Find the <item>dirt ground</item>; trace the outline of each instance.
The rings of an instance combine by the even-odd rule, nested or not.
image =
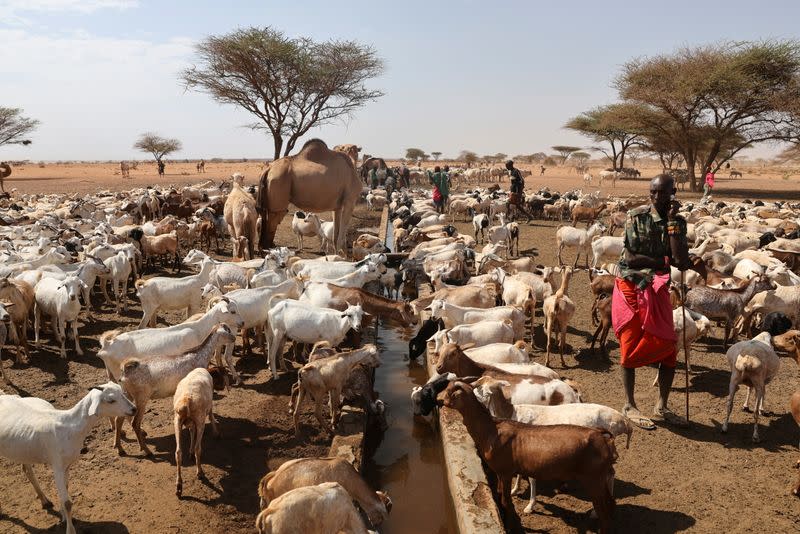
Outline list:
[[[796,479],[798,429],[788,413],[788,398],[798,386],[799,371],[795,362],[784,358],[777,378],[767,387],[766,408],[775,414],[761,419],[761,444],[751,443],[753,416],[738,410],[745,393],[739,392],[727,436],[720,433],[729,377],[718,327],[710,337],[695,343],[690,389],[691,427],[683,431],[663,426],[653,431],[635,430],[629,450],[618,440],[615,527],[617,532],[800,532],[800,501],[788,494],[789,484]],[[70,471],[70,487],[78,530],[83,533],[252,532],[258,505],[256,486],[260,476],[286,459],[326,453],[329,445],[306,410],[303,420],[307,438],[295,440],[286,403],[293,372],[271,382],[261,355],[238,359],[237,368],[246,382],[214,400],[223,435],[220,439],[205,438],[203,458],[209,482],[203,484],[194,477],[191,464],[185,471],[184,499],[175,498],[171,399],[152,402],[143,423],[156,458],[145,459],[132,439],[123,443],[129,455],[120,458],[112,448],[112,436],[105,423],[97,426],[86,441],[87,451]],[[106,305],[94,323],[81,327],[85,356],[77,357],[70,351],[67,363],[60,359],[48,334],[42,349],[33,351],[30,365],[13,365],[8,370],[14,385],[3,389],[41,397],[62,408],[73,405],[90,385],[105,382],[105,373],[95,354],[98,335],[110,328],[135,325],[141,315],[136,301],[120,321]],[[619,353],[613,334],[609,337],[610,359],[588,350],[591,327],[588,276],[584,270],[574,276],[568,292],[579,307],[567,337],[567,367],[562,374],[580,382],[586,400],[621,408],[623,400],[617,365]],[[134,172],[131,181],[113,175],[114,166],[48,166],[44,169],[32,165],[16,172],[5,184],[21,192],[86,192],[109,188],[124,189],[154,183],[154,175]],[[517,499],[518,509],[529,532],[573,533],[595,529],[587,515],[592,505],[573,483],[565,493],[557,493],[554,486],[540,483],[534,515],[522,515],[525,499]],[[0,532],[57,532],[58,515],[42,510],[20,468],[0,459],[0,486],[3,490]],[[718,182],[719,197],[792,198],[797,190],[795,181],[763,176]],[[555,264],[555,223],[537,221],[523,228],[520,245],[523,254],[537,254],[541,264]],[[167,175],[162,182],[180,184],[210,178],[218,180],[236,171],[244,172],[250,184],[260,172],[258,164],[208,166],[206,175]],[[574,174],[547,171],[549,176],[528,178],[528,187],[537,188],[545,184],[558,191],[584,185]],[[650,387],[655,371],[648,368],[638,371],[637,396],[642,411],[648,414],[656,401],[656,388]],[[670,405],[675,412],[683,413],[684,373],[679,368]],[[49,469],[38,466],[35,470],[47,495],[56,497]],[[536,319],[536,361],[543,362],[544,336],[540,311]],[[646,191],[646,181],[618,183],[615,194]],[[377,225],[376,215],[359,207],[357,227]],[[279,230],[278,243],[293,246],[286,219]],[[167,172],[181,172],[181,165],[168,165]],[[458,223],[460,230],[471,231],[470,224]],[[7,350],[3,364],[11,366]]]

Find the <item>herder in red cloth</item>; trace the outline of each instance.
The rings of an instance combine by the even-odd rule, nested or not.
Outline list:
[[[676,191],[673,178],[663,173],[652,180],[650,186],[651,205],[639,207],[628,212],[624,236],[624,248],[619,264],[621,272],[615,283],[612,305],[612,324],[620,344],[622,377],[626,400],[623,413],[641,428],[654,429],[655,425],[638,410],[634,397],[635,369],[647,365],[658,365],[659,398],[653,413],[669,424],[685,426],[687,421],[668,410],[668,398],[674,377],[677,357],[676,336],[674,332],[669,290],[671,264],[682,271],[688,269],[688,249],[686,235],[686,221],[677,215],[680,205],[674,198]]]

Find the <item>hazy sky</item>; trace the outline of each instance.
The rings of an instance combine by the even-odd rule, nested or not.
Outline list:
[[[386,63],[385,74],[371,83],[387,95],[362,109],[349,123],[323,127],[310,133],[332,144],[355,142],[374,155],[399,156],[410,146],[453,156],[465,148],[482,154],[547,152],[552,144],[587,145],[587,140],[562,128],[566,119],[596,105],[614,102],[616,94],[609,86],[621,64],[633,57],[672,51],[677,47],[717,41],[799,37],[800,1],[724,1],[616,2],[576,1],[559,3],[524,1],[340,1],[70,0],[0,0],[0,106],[24,108],[26,115],[42,121],[29,147],[0,147],[0,159],[117,159],[146,157],[131,148],[138,134],[150,130],[182,140],[184,148],[176,157],[271,157],[271,141],[262,134],[241,127],[253,120],[234,106],[221,106],[203,94],[185,93],[177,80],[179,71],[192,62],[193,44],[209,34],[223,34],[240,27],[270,25],[293,36],[354,39],[374,46]]]

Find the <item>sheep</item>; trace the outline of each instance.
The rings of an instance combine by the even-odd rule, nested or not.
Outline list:
[[[567,328],[571,319],[575,312],[576,308],[574,303],[567,294],[569,281],[572,274],[572,268],[566,267],[562,272],[562,279],[560,288],[554,295],[547,297],[543,303],[543,310],[545,317],[545,328],[547,336],[547,344],[545,366],[549,366],[551,339],[554,326],[558,326],[560,337],[559,347],[562,368],[566,366],[564,359],[564,353],[566,334]]]
[[[271,339],[269,343],[269,362],[273,380],[277,375],[277,362],[279,351],[282,353],[285,337],[300,343],[307,343],[311,344],[324,340],[330,342],[333,347],[341,343],[349,329],[360,331],[363,314],[362,306],[350,306],[343,312],[327,309],[323,309],[294,301],[284,300],[272,306],[277,295],[270,299],[270,309],[268,313],[268,323],[271,330]],[[285,364],[281,356],[281,364],[285,369]]]
[[[83,352],[80,346],[77,321],[81,308],[79,296],[85,285],[81,280],[74,276],[69,276],[62,281],[49,278],[45,278],[38,283],[34,292],[35,299],[34,310],[34,324],[35,344],[39,345],[39,333],[42,313],[51,319],[60,348],[61,357],[66,358],[65,344],[66,340],[66,325],[71,322],[76,354],[82,356]]]
[[[564,481],[578,479],[589,494],[600,523],[599,534],[608,534],[614,506],[613,490],[614,474],[613,466],[617,458],[613,437],[609,432],[570,425],[531,426],[508,420],[493,420],[488,411],[476,398],[470,385],[457,381],[450,384],[440,397],[442,405],[459,412],[470,435],[475,443],[480,456],[497,476],[501,507],[505,513],[504,522],[507,531],[522,532],[522,528],[511,497],[511,484],[513,476],[517,474],[539,480],[553,480]]]
[[[181,278],[154,277],[147,280],[138,280],[135,285],[137,293],[142,305],[143,316],[137,328],[141,329],[148,325],[155,326],[159,310],[166,310],[186,309],[188,317],[198,312],[202,304],[201,292],[204,285],[208,282],[214,264],[211,260],[207,259],[202,262],[199,273]]]
[[[556,243],[559,266],[563,266],[564,264],[561,257],[561,253],[564,247],[570,247],[578,249],[573,267],[577,267],[578,260],[582,251],[585,255],[588,267],[589,257],[589,253],[592,238],[597,235],[601,235],[607,228],[601,223],[597,221],[586,230],[579,229],[571,226],[560,226],[556,233]]]
[[[380,363],[377,348],[369,344],[360,349],[317,360],[304,365],[298,372],[296,396],[292,394],[293,418],[296,436],[300,437],[300,406],[305,397],[309,396],[315,403],[315,415],[320,425],[332,437],[339,418],[339,401],[342,389],[352,369],[363,362],[373,367],[377,367]],[[328,393],[331,416],[330,425],[325,424],[321,407]]]
[[[111,303],[106,290],[106,282],[111,283],[116,305],[116,313],[120,314],[120,308],[126,312],[128,308],[128,279],[132,271],[132,265],[133,257],[127,251],[120,251],[114,256],[105,260],[103,265],[108,269],[109,274],[100,276],[101,287],[107,303]]]
[[[197,349],[175,356],[159,356],[146,359],[130,358],[123,362],[119,381],[126,393],[136,404],[137,412],[132,422],[141,450],[148,456],[152,456],[152,451],[147,447],[144,434],[141,429],[141,423],[149,400],[169,397],[174,394],[180,381],[194,369],[207,367],[217,348],[222,344],[234,342],[235,338],[228,326],[221,324],[209,335]],[[125,454],[120,441],[124,418],[118,417],[115,421],[115,435],[114,446],[121,456]],[[199,464],[199,457],[195,459]]]
[[[549,406],[526,404],[515,405],[509,402],[502,393],[502,387],[510,385],[506,382],[494,380],[488,377],[483,377],[474,383],[474,394],[487,409],[492,417],[511,420],[530,425],[572,425],[605,430],[615,437],[623,433],[627,435],[626,448],[629,448],[633,428],[629,420],[621,413],[609,407],[597,404],[578,403]],[[530,501],[523,511],[532,513],[536,495],[535,479],[529,479],[530,491]],[[518,476],[511,494],[516,495],[521,477]]]
[[[349,462],[341,458],[331,457],[322,458],[300,458],[285,462],[276,470],[270,472],[259,481],[260,510],[266,509],[273,500],[290,491],[299,487],[313,486],[325,482],[336,482],[346,489],[352,499],[358,502],[375,528],[387,519],[392,507],[392,502],[388,495],[381,491],[373,491]]]
[[[53,506],[42,491],[34,475],[32,464],[49,464],[53,471],[54,481],[59,497],[62,519],[66,524],[66,534],[77,534],[72,521],[72,504],[68,491],[68,468],[79,459],[85,439],[101,417],[133,416],[136,411],[135,407],[125,396],[120,386],[111,382],[93,388],[70,410],[58,410],[47,401],[35,397],[22,398],[16,395],[0,395],[0,455],[14,463],[22,464],[23,470],[41,502],[43,509]]]
[[[100,338],[100,349],[96,354],[103,362],[110,379],[116,380],[122,370],[122,363],[128,358],[134,357],[143,360],[150,358],[180,354],[200,345],[220,322],[232,327],[241,328],[244,322],[235,305],[224,298],[199,318],[165,328],[142,329],[125,332],[114,330],[104,333]],[[228,360],[229,368],[234,376],[237,376],[231,360]]]
[[[486,320],[493,320],[502,321],[507,319],[511,321],[515,340],[524,339],[526,317],[524,311],[512,306],[500,306],[486,309],[480,308],[462,307],[442,299],[434,299],[426,309],[430,311],[431,317],[436,318],[441,318],[447,328],[452,328],[458,325],[475,323]]]
[[[723,434],[727,432],[735,394],[740,384],[744,383],[748,387],[748,391],[743,408],[747,412],[751,393],[754,388],[756,397],[754,409],[755,422],[752,440],[759,443],[758,425],[759,413],[763,411],[763,400],[766,386],[776,375],[780,365],[780,361],[772,346],[772,338],[786,332],[778,325],[774,325],[769,331],[762,332],[752,339],[739,342],[733,345],[727,350],[726,355],[731,371],[726,417],[721,430]]]
[[[16,344],[16,363],[22,363],[29,355],[27,340],[27,329],[29,317],[34,308],[35,302],[35,295],[33,287],[27,282],[11,279],[7,276],[0,277],[0,300],[15,304],[10,313],[11,317],[10,330],[10,341]]]
[[[771,288],[775,285],[765,277],[761,276],[751,279],[743,291],[717,289],[704,286],[697,286],[688,291],[685,298],[685,306],[704,315],[710,319],[725,320],[725,329],[723,341],[723,349],[727,349],[731,331],[735,324],[736,319],[741,316],[751,298],[757,293]],[[736,334],[734,330],[734,338]]]
[[[326,482],[318,485],[301,487],[291,490],[272,501],[268,507],[260,512],[255,521],[258,534],[284,534],[288,533],[321,534],[344,532],[350,534],[369,534],[360,516],[353,503],[350,494],[337,482]]]
[[[212,376],[206,368],[196,368],[189,372],[176,386],[173,399],[174,425],[176,444],[175,460],[177,469],[176,484],[176,495],[181,498],[183,486],[181,471],[183,453],[181,443],[181,429],[188,426],[190,434],[190,449],[193,453],[198,479],[204,480],[205,476],[201,465],[202,442],[205,426],[205,421],[207,417],[212,427],[212,433],[215,437],[219,434],[216,420],[213,413],[213,394],[214,386]]]
[[[774,312],[778,312],[786,314],[796,325],[800,325],[800,286],[779,286],[775,288],[756,293],[749,302],[747,302],[742,313],[741,321],[738,331],[747,335],[750,335],[752,317],[757,314],[766,314]],[[0,297],[2,292],[0,289]]]

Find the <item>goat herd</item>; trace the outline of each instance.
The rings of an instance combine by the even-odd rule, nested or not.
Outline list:
[[[252,258],[257,229],[253,199],[236,178],[226,188],[208,183],[177,190],[141,189],[118,193],[104,192],[81,199],[60,195],[26,195],[0,200],[0,345],[13,347],[16,368],[29,364],[28,327],[31,316],[37,346],[43,319],[48,319],[62,358],[67,358],[66,339],[70,331],[76,354],[81,355],[80,326],[93,320],[92,292],[98,284],[106,305],[119,313],[127,309],[130,279],[144,314],[136,330],[104,332],[98,353],[110,381],[92,388],[74,407],[60,410],[41,398],[0,394],[0,456],[21,466],[43,506],[51,505],[34,476],[34,463],[52,467],[62,517],[69,534],[74,533],[67,470],[79,457],[86,437],[102,419],[110,419],[116,447],[122,455],[123,422],[129,420],[142,451],[151,456],[142,422],[149,400],[173,397],[177,496],[182,495],[183,431],[188,426],[197,477],[203,478],[202,445],[206,419],[217,433],[213,407],[214,391],[242,383],[232,355],[240,333],[243,353],[252,351],[251,336],[262,348],[273,378],[286,369],[285,343],[292,340],[298,371],[290,402],[296,434],[303,439],[299,419],[304,399],[313,401],[316,420],[328,435],[336,433],[342,404],[360,405],[370,417],[382,418],[385,406],[371,386],[381,357],[375,345],[361,343],[361,332],[373,316],[419,329],[408,345],[411,359],[431,353],[438,373],[426,384],[410,392],[414,413],[426,416],[442,405],[459,411],[481,457],[496,476],[501,508],[509,532],[522,529],[511,498],[524,475],[532,491],[526,513],[533,510],[536,480],[578,480],[590,496],[603,533],[611,530],[617,434],[632,435],[632,423],[612,407],[581,402],[581,386],[549,368],[554,338],[563,368],[566,336],[578,307],[569,295],[569,284],[583,253],[595,300],[590,314],[597,329],[590,344],[604,349],[611,323],[610,296],[623,239],[612,234],[624,224],[626,210],[644,202],[643,198],[607,199],[575,190],[562,195],[545,189],[527,196],[526,205],[535,217],[570,218],[573,224],[556,230],[559,265],[544,267],[519,252],[520,225],[496,186],[451,196],[448,216],[437,212],[425,190],[364,190],[370,208],[389,207],[393,254],[377,236],[362,233],[352,244],[350,262],[329,248],[331,226],[314,215],[296,212],[291,225],[301,254],[305,238],[318,236],[325,256],[302,260],[285,247],[268,250],[263,258]],[[694,268],[687,275],[685,323],[676,290],[674,325],[690,344],[709,331],[712,321],[725,322],[724,342],[731,371],[728,417],[739,384],[755,392],[754,440],[758,440],[758,417],[766,386],[779,370],[778,349],[800,359],[800,307],[798,216],[795,206],[747,202],[685,205]],[[255,527],[262,533],[368,532],[388,517],[392,502],[384,492],[372,490],[348,461],[335,458],[302,458],[286,462],[260,480],[261,510]],[[544,365],[533,362],[535,310],[540,303],[547,337]],[[157,263],[197,267],[196,275],[140,277]],[[233,242],[236,262],[211,258],[212,241],[228,237]],[[185,322],[156,328],[158,313],[187,310]],[[452,223],[459,215],[472,217],[474,232],[460,235]],[[800,423],[800,389],[791,399],[793,417]],[[577,253],[572,267],[560,264],[565,248]],[[3,382],[14,385],[14,370],[1,365]]]

